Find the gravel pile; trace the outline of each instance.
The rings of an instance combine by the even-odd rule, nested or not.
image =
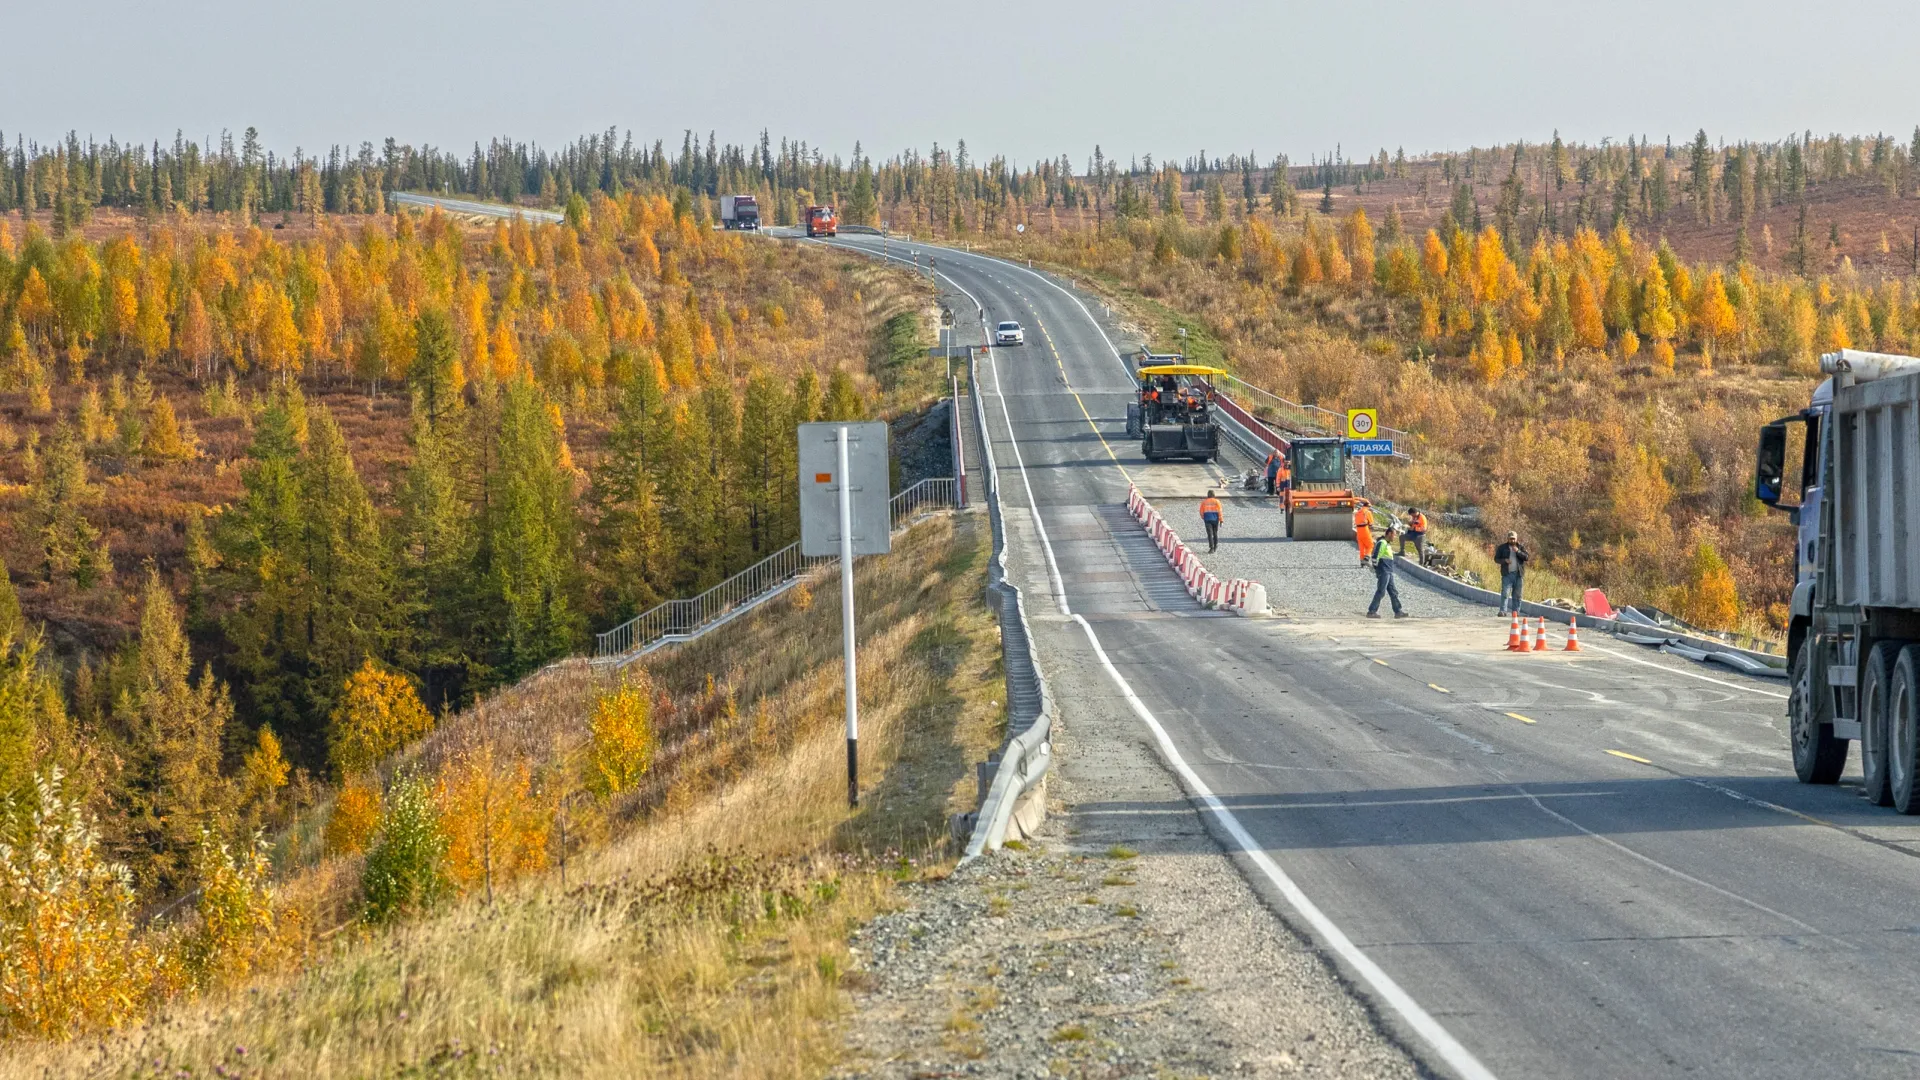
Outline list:
[[[1222,578],[1242,577],[1265,584],[1274,611],[1295,617],[1338,617],[1364,614],[1375,588],[1374,571],[1360,567],[1358,547],[1352,542],[1293,543],[1285,538],[1285,513],[1276,502],[1263,496],[1224,498],[1220,551],[1205,554],[1205,533],[1198,514],[1198,499],[1157,499],[1154,504],[1201,555],[1206,566]],[[1396,583],[1407,612],[1421,618],[1487,616],[1491,609],[1468,603],[1400,575]],[[1390,602],[1383,600],[1382,614],[1391,614]]]

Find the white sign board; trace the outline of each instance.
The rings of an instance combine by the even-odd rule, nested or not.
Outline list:
[[[848,469],[852,499],[854,555],[883,554],[891,551],[888,425],[883,422],[835,423],[806,423],[798,426],[799,499],[802,554],[809,556],[840,555],[840,493],[842,480],[839,455],[839,431],[844,427],[848,432]]]

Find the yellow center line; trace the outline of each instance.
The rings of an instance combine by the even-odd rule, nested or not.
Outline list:
[[[1093,420],[1087,407],[1078,392],[1072,387],[1065,371],[1063,359],[1044,324],[1037,324],[1050,349],[1062,376],[1063,384],[1067,385],[1069,392],[1074,398],[1091,430],[1099,440],[1110,459],[1129,482],[1133,483],[1132,477],[1126,468],[1119,460],[1104,435]]]
[[[1610,755],[1642,764],[1649,765],[1654,764],[1648,759],[1618,750],[1608,748],[1605,752]]]
[[[1453,692],[1448,689],[1432,683],[1428,683],[1429,688],[1444,694],[1450,694]]]
[[[1506,712],[1505,715],[1512,718],[1527,724],[1536,724],[1535,720],[1520,714],[1512,712]]]

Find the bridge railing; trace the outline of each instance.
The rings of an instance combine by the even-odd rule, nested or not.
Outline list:
[[[595,636],[594,660],[607,662],[640,655],[666,640],[688,638],[780,592],[814,568],[834,561],[834,556],[806,556],[795,542],[694,597],[666,601],[628,621]],[[890,498],[891,528],[897,532],[927,513],[956,508],[954,478],[926,478]]]

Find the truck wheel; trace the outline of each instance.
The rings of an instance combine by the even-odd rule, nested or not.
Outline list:
[[[1920,814],[1920,741],[1920,648],[1910,644],[1901,649],[1893,674],[1887,709],[1887,732],[1890,749],[1888,756],[1888,779],[1894,807],[1903,815]]]
[[[1886,806],[1892,803],[1888,764],[1890,748],[1890,715],[1888,707],[1891,694],[1894,667],[1901,653],[1902,642],[1887,641],[1876,644],[1869,653],[1860,699],[1859,711],[1861,727],[1860,750],[1863,779],[1861,792],[1869,802],[1877,806]]]
[[[1847,754],[1847,741],[1834,737],[1830,718],[1822,721],[1812,686],[1812,645],[1804,644],[1794,652],[1788,710],[1791,750],[1797,777],[1803,784],[1836,784],[1844,768]]]

